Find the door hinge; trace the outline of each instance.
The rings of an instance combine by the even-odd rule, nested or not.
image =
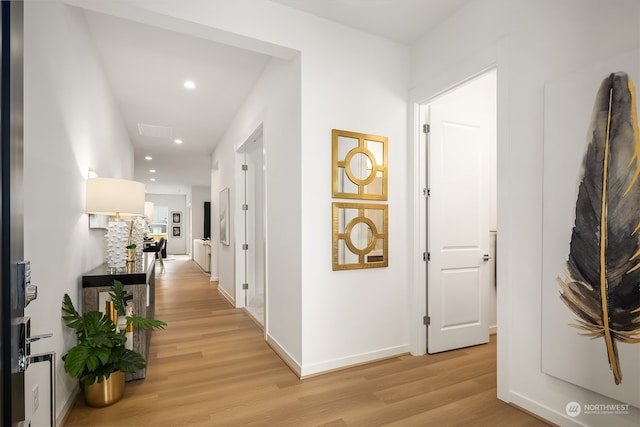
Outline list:
[[[423,124],[423,129],[422,127],[423,133],[428,134],[430,131],[430,124]]]
[[[248,171],[248,169],[249,169],[247,164],[243,164],[242,166],[242,170],[244,171]]]
[[[431,325],[430,324],[430,317],[428,316],[424,316],[423,319],[423,324],[427,326]]]
[[[423,252],[423,261],[430,261],[430,252]]]
[[[248,211],[248,204],[243,204],[242,206],[242,210],[244,211]]]
[[[248,290],[249,285],[247,284],[249,283],[243,283],[242,288],[244,290]]]
[[[246,244],[242,244],[242,250],[247,250],[249,249],[249,245],[245,243]]]
[[[423,188],[423,191],[422,192],[424,197],[426,198],[430,196],[430,188]]]

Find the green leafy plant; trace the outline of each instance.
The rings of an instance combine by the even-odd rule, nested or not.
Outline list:
[[[82,384],[89,385],[95,382],[101,382],[117,370],[126,373],[133,373],[146,366],[145,360],[139,353],[125,348],[126,336],[124,331],[120,331],[113,321],[99,311],[90,311],[81,315],[75,308],[69,296],[65,293],[62,305],[63,318],[67,326],[74,329],[79,343],[71,348],[63,358],[65,372],[79,379]],[[162,321],[133,316],[127,317],[127,323],[138,329],[163,329],[167,324]],[[124,315],[124,290],[121,282],[114,281],[111,297],[119,313],[121,309]]]
[[[129,249],[136,249],[137,247],[138,246],[134,243],[128,245],[124,248]]]
[[[125,303],[126,293],[124,289],[124,285],[119,280],[114,280],[111,292],[109,294],[112,301],[117,312],[118,316],[126,316],[125,307]],[[131,325],[136,329],[163,329],[166,325],[166,323],[162,321],[139,316],[134,314],[126,317],[127,325]]]

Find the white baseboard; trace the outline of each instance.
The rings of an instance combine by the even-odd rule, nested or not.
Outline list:
[[[515,392],[508,392],[511,398],[509,403],[511,403],[547,421],[559,426],[580,426],[585,427],[586,425],[580,421],[560,413],[552,409]]]
[[[410,353],[410,349],[409,345],[401,345],[403,346],[392,347],[385,349],[345,357],[303,366],[301,378],[330,372],[331,371],[342,369],[373,362]]]
[[[390,348],[373,352],[365,353],[361,354],[319,363],[309,366],[303,366],[297,361],[272,337],[268,335],[266,340],[268,344],[298,377],[302,379],[331,372],[337,370],[345,369],[360,365],[390,358],[409,353],[409,346],[407,345]]]
[[[300,364],[272,337],[268,335],[267,338],[267,343],[293,372],[301,379],[301,372],[302,370]]]
[[[221,286],[218,286],[218,290],[223,296],[226,299],[235,307],[235,298],[231,295],[226,292]]]
[[[497,325],[492,325],[494,326],[490,326],[489,330],[489,334],[492,335],[496,335],[497,333]]]
[[[219,277],[215,276],[211,276],[210,279],[211,282],[217,282],[219,281]]]
[[[79,397],[80,391],[79,385],[74,388],[74,389],[69,397],[56,417],[55,421],[57,426],[62,426],[66,420],[66,418],[69,414],[77,398]]]

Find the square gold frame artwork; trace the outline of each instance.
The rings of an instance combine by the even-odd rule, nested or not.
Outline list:
[[[346,270],[384,267],[388,267],[388,206],[383,204],[370,204],[334,202],[332,205],[333,211],[333,270]]]
[[[339,198],[369,200],[387,200],[388,194],[387,160],[388,152],[388,137],[370,135],[341,130],[332,129],[332,198]]]

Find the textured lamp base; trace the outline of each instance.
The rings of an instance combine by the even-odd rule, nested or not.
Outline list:
[[[108,224],[108,230],[105,236],[106,244],[106,261],[109,268],[124,268],[126,264],[126,252],[125,248],[127,244],[128,236],[128,229],[126,221],[113,221]]]

